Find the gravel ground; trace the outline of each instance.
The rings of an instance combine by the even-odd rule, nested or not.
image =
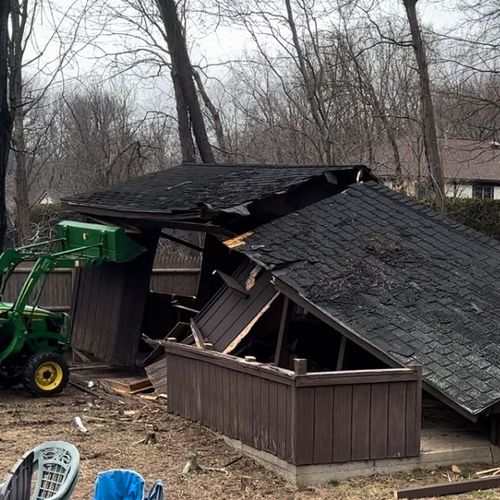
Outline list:
[[[0,478],[30,448],[45,440],[66,440],[76,445],[81,454],[81,474],[73,499],[92,499],[93,484],[98,472],[113,468],[124,468],[136,470],[144,476],[148,484],[159,478],[164,479],[169,499],[333,499],[337,500],[391,499],[396,488],[459,479],[485,467],[480,465],[460,466],[461,474],[454,474],[449,467],[428,472],[415,471],[411,474],[383,475],[331,484],[299,491],[249,459],[243,458],[213,433],[197,424],[167,414],[164,409],[137,400],[127,400],[124,405],[114,404],[69,387],[63,395],[48,399],[32,399],[21,389],[0,391]],[[199,464],[204,467],[225,468],[225,472],[214,470],[183,475],[182,470],[189,455],[197,452]],[[500,489],[445,498],[473,499],[500,499]],[[154,424],[157,444],[138,444]],[[84,434],[77,430],[73,422],[74,416],[81,416],[89,432]]]

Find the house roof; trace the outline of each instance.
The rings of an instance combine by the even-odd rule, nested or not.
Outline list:
[[[370,182],[351,186],[343,193],[322,200],[258,228],[237,250],[271,271],[277,280],[292,288],[306,301],[340,324],[347,325],[356,337],[399,364],[422,364],[424,381],[465,413],[474,416],[484,411],[500,399],[500,242],[482,235],[379,184]]]
[[[172,167],[160,172],[149,174],[105,190],[77,195],[64,199],[64,203],[81,212],[89,211],[154,214],[169,214],[180,212],[207,210],[230,211],[252,201],[287,190],[327,171],[356,171],[362,168],[368,173],[367,167],[355,166],[303,166],[245,165],[223,165],[189,164]]]
[[[500,144],[487,142],[457,139],[441,139],[439,141],[445,179],[450,181],[454,180],[477,181],[496,181],[500,184]],[[402,168],[403,176],[410,178],[429,177],[422,141],[414,137],[406,137],[397,140]],[[391,147],[386,143],[374,149],[374,158],[371,164],[376,175],[382,178],[393,177],[395,169]]]

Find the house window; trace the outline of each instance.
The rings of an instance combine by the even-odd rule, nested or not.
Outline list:
[[[473,198],[484,199],[493,199],[494,197],[494,186],[490,185],[473,185]]]

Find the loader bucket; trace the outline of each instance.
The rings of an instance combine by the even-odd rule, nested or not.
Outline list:
[[[145,249],[125,234],[124,228],[115,226],[77,222],[75,221],[62,221],[57,225],[58,237],[62,239],[61,244],[61,251],[78,250],[79,255],[86,258],[95,259],[120,263],[130,261],[144,253]]]

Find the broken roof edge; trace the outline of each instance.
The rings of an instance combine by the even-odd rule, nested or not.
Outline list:
[[[71,198],[61,198],[61,205],[76,212],[88,215],[118,217],[126,219],[143,220],[149,219],[154,220],[162,219],[166,221],[173,220],[182,220],[188,218],[204,218],[209,219],[218,215],[231,213],[243,216],[248,214],[248,206],[271,197],[286,194],[314,179],[322,177],[328,172],[358,171],[358,175],[362,180],[366,175],[368,180],[376,183],[377,179],[369,167],[365,165],[327,165],[323,166],[297,165],[259,165],[201,164],[193,164],[188,163],[175,166],[215,167],[236,168],[258,168],[270,170],[286,170],[291,168],[318,169],[316,173],[287,186],[265,194],[256,198],[249,198],[238,204],[223,208],[215,208],[201,201],[197,202],[196,208],[184,209],[171,208],[171,209],[142,210],[134,208],[121,208],[113,205],[99,204],[83,201],[79,201],[76,197],[91,193],[80,193]],[[130,180],[116,185],[110,188],[99,190],[94,192],[104,192],[127,185],[135,179]],[[138,180],[157,175],[158,171],[134,178]]]

